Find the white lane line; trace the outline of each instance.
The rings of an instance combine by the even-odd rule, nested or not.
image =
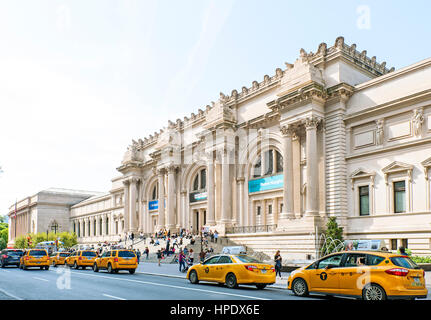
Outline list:
[[[0,269],[1,270],[4,272],[10,273],[10,271],[6,270]]]
[[[33,279],[41,280],[42,281],[49,282],[49,280],[37,277],[33,277]]]
[[[71,273],[82,275],[84,275],[97,278],[104,278],[114,280],[120,280],[124,281],[140,283],[145,284],[157,286],[167,287],[179,289],[184,290],[196,291],[215,294],[239,297],[250,299],[263,300],[271,300],[265,298],[250,296],[231,293],[220,292],[209,290],[195,288],[191,288],[172,285],[162,284],[131,279],[124,279],[99,275],[97,276],[84,273],[77,272],[73,272]]]
[[[0,292],[1,292],[6,295],[9,296],[14,299],[19,300],[23,300],[23,299],[12,294],[0,288]]]
[[[126,300],[126,299],[110,295],[106,294],[103,294],[103,296],[109,297],[114,299],[121,300]]]

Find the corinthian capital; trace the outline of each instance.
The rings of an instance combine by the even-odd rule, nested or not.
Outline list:
[[[170,173],[175,173],[177,168],[179,167],[176,165],[169,165],[167,168],[167,172]]]
[[[304,119],[304,123],[306,130],[316,130],[319,124],[320,122],[321,124],[322,119],[318,117],[314,116],[311,116]]]
[[[283,137],[286,137],[293,136],[293,135],[295,132],[295,128],[292,124],[288,124],[280,127],[280,130]]]

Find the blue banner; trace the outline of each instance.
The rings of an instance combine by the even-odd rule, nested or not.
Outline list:
[[[154,201],[149,201],[149,210],[157,210],[158,208],[158,200],[152,200]]]
[[[281,175],[271,176],[269,177],[252,180],[250,180],[248,184],[249,192],[250,193],[269,190],[283,188],[284,183],[283,182],[283,174],[279,174]]]

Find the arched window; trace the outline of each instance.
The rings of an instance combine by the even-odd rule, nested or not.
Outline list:
[[[152,200],[157,200],[158,198],[158,191],[157,184],[155,184],[153,188],[151,199]]]
[[[196,175],[193,181],[192,191],[196,191],[205,189],[206,187],[206,169],[201,169]]]
[[[262,155],[260,155],[253,166],[253,170],[252,172],[253,178],[257,178],[257,177],[274,175],[283,172],[283,158],[278,151],[274,149],[271,149],[263,153],[263,165],[262,162]],[[261,166],[264,165],[264,168]]]

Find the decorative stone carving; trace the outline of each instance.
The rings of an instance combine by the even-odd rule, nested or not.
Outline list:
[[[281,78],[283,76],[283,72],[281,68],[277,68],[276,70],[276,74],[277,78]]]
[[[342,49],[344,45],[344,37],[340,36],[336,38],[334,46],[339,49]]]
[[[382,145],[384,140],[384,120],[382,119],[378,119],[380,120],[376,120],[376,127],[377,125],[376,132],[376,144],[378,145]]]
[[[326,55],[327,45],[326,43],[321,43],[318,48],[318,49],[317,53],[323,56]]]
[[[257,90],[259,88],[259,84],[256,80],[252,82],[252,86],[253,90]]]
[[[281,126],[280,129],[281,133],[283,137],[289,136],[293,136],[295,132],[295,128],[290,124],[286,124],[288,125]]]
[[[414,113],[412,121],[413,123],[414,132],[415,136],[420,136],[421,134],[422,129],[422,125],[424,121],[423,109],[421,108],[417,108],[419,109],[414,109]]]
[[[321,124],[322,119],[318,117],[314,116],[310,116],[310,117],[305,118],[303,123],[304,123],[306,130],[310,130],[312,129],[316,130],[319,124],[320,122]]]

